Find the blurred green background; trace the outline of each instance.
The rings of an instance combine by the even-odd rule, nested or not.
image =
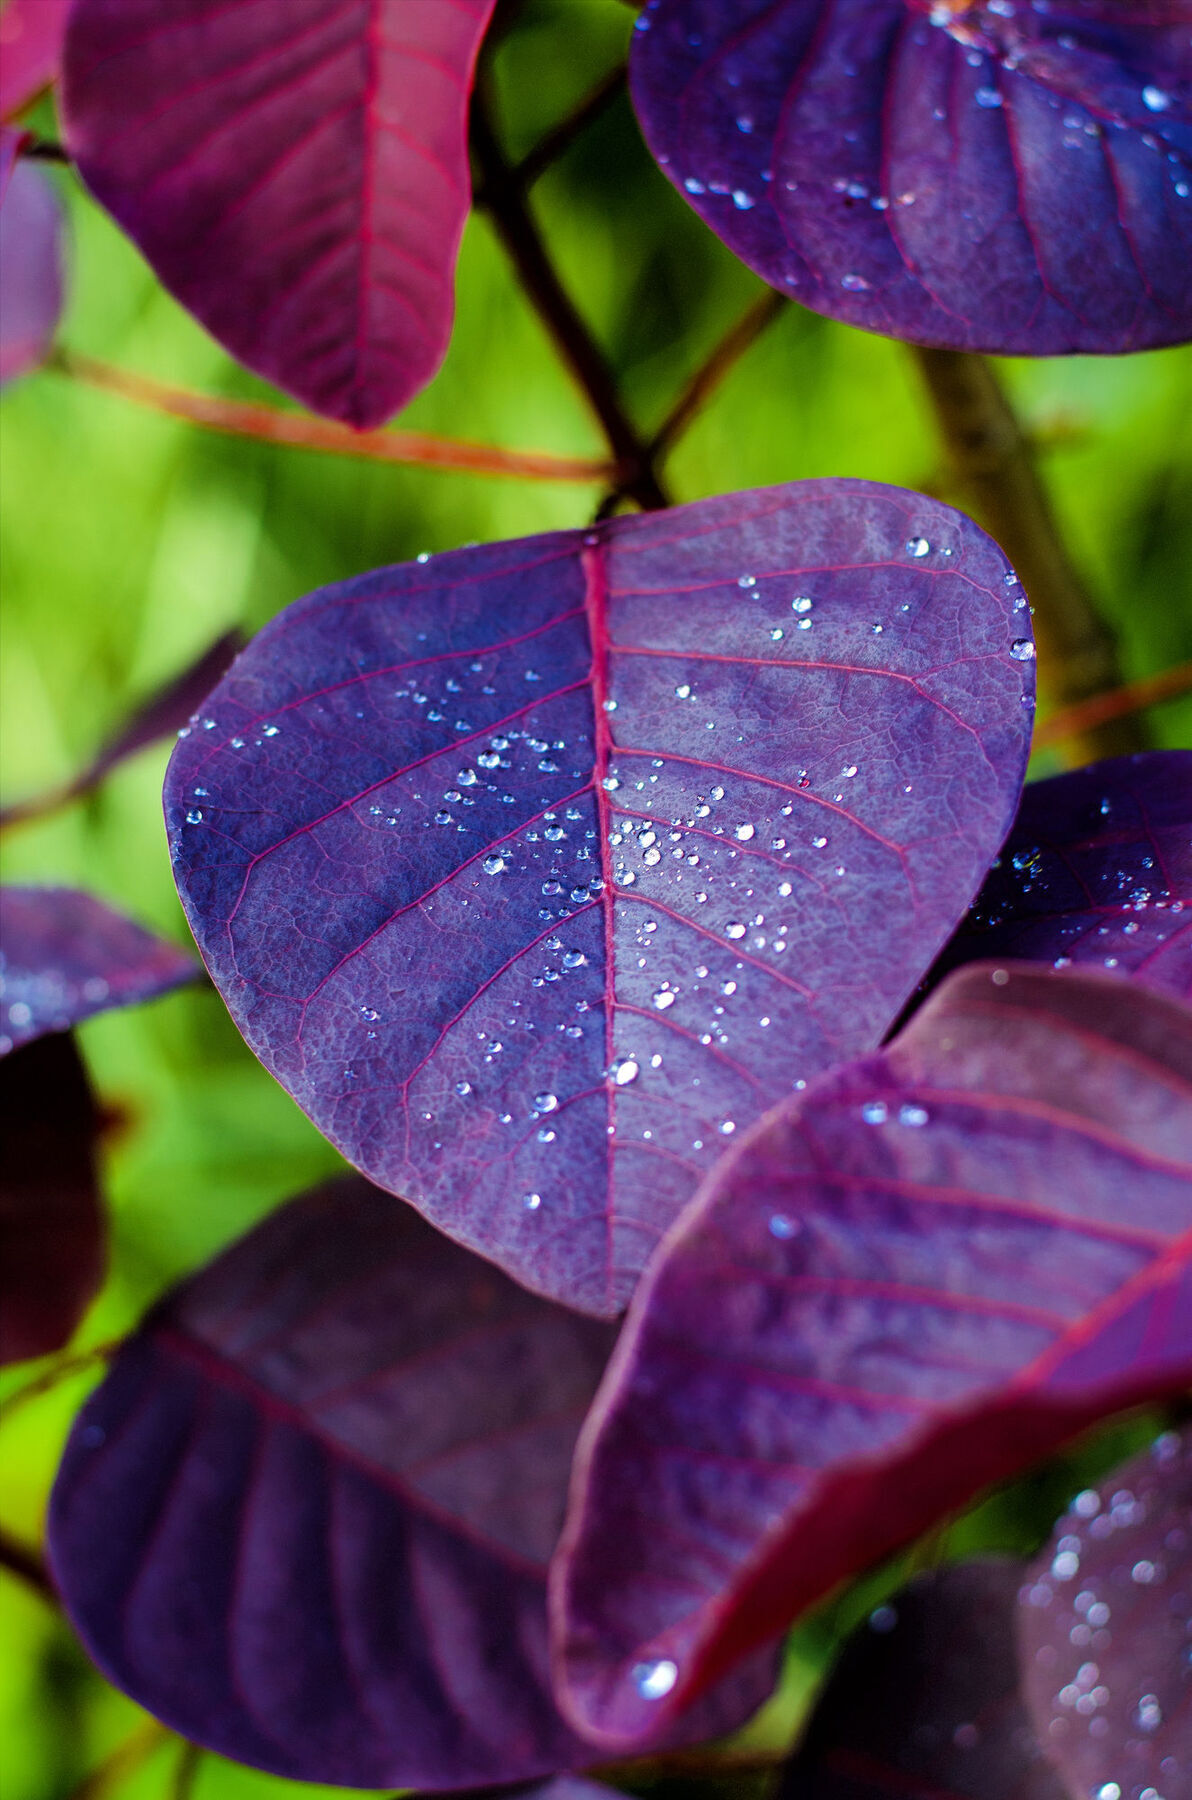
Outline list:
[[[208,434],[47,371],[15,384],[0,404],[3,613],[1,796],[11,803],[69,778],[134,705],[234,624],[250,632],[311,587],[420,552],[587,522],[601,497],[597,487],[484,478],[343,460]],[[282,1200],[339,1167],[337,1156],[251,1057],[212,991],[196,988],[142,1010],[93,1020],[78,1034],[98,1092],[125,1121],[104,1145],[105,1189],[111,1216],[111,1275],[77,1338],[80,1349],[126,1331],[152,1297]],[[1192,659],[1192,349],[1110,360],[1076,359],[1002,365],[1017,407],[1038,442],[1063,532],[1118,640],[1127,679]],[[622,94],[538,184],[533,202],[564,280],[606,350],[634,418],[652,429],[725,330],[764,290],[685,207],[649,159]],[[788,307],[731,374],[676,448],[665,473],[676,500],[804,477],[850,474],[948,493],[932,419],[908,350]],[[71,1793],[123,1744],[130,1753],[86,1790],[142,1800],[175,1792],[181,1747],[99,1679],[65,1627],[33,1593],[0,1572],[0,1776],[5,1800],[52,1800]],[[399,423],[436,434],[581,456],[602,455],[599,431],[533,315],[485,218],[473,217],[463,243],[455,336],[444,369]],[[71,220],[71,294],[61,340],[73,349],[207,393],[272,398],[164,295],[141,260],[65,170],[53,172]],[[4,879],[82,885],[180,941],[187,937],[169,871],[159,801],[167,744],[129,761],[91,798],[3,838]],[[492,73],[507,148],[520,155],[622,56],[633,16],[615,0],[529,0]],[[4,1526],[35,1541],[64,1431],[95,1373],[82,1372],[14,1410],[0,1425]],[[1085,1472],[1113,1459],[1104,1443],[988,1502],[951,1540],[1031,1546]],[[784,1698],[756,1741],[788,1732],[843,1622],[861,1616],[890,1574],[799,1630]],[[183,1771],[204,1800],[264,1800],[292,1787],[207,1756]],[[1145,724],[1154,745],[1192,744],[1192,702],[1155,707]],[[5,1375],[7,1393],[41,1371],[35,1364]],[[1124,1455],[1137,1427],[1111,1442]]]

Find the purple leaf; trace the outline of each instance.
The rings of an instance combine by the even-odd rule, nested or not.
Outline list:
[[[0,127],[0,277],[0,385],[39,367],[50,347],[63,305],[63,255],[61,207],[51,184],[41,170],[23,161],[12,164],[22,135]]]
[[[1015,964],[1013,972],[979,966],[954,974],[885,1053],[839,1070],[762,1122],[709,1182],[644,1280],[578,1449],[572,1506],[552,1581],[565,1709],[600,1742],[637,1743],[739,1654],[831,1588],[1101,1415],[1192,1381],[1192,1010],[1104,975],[1055,973]]]
[[[481,547],[379,572],[309,596],[272,622],[239,660],[170,764],[165,803],[179,889],[205,960],[248,1043],[330,1139],[366,1174],[533,1288],[595,1313],[621,1309],[650,1250],[736,1130],[833,1062],[875,1046],[968,902],[1013,816],[1026,750],[1034,672],[1020,591],[995,545],[964,517],[923,497],[858,481],[827,481],[736,495],[597,528]]]
[[[94,1164],[94,1146],[100,1123],[83,1064],[69,1034],[53,1034],[0,1060],[0,1132],[4,1145],[0,1189],[0,1365],[50,1353],[64,1346],[102,1281],[104,1263],[104,1230]]]
[[[1024,1576],[1021,1563],[1007,1559],[980,1559],[921,1574],[875,1612],[847,1644],[814,1713],[804,1741],[788,1769],[780,1800],[1070,1800],[1066,1788],[1041,1751],[1019,1690],[1019,1668],[1014,1629],[1017,1593]]]
[[[6,118],[22,109],[56,78],[60,61],[64,27],[70,0],[5,0],[0,16],[0,118]]]
[[[1146,1794],[1173,1800],[1192,1791],[1192,1431],[1165,1433],[1149,1451],[1122,1466],[1096,1488],[1080,1494],[1023,1588],[1020,1629],[1025,1690],[1037,1731],[1075,1794],[1129,1800]]]
[[[592,1761],[592,1750],[566,1728],[549,1695],[544,1569],[559,1527],[573,1440],[612,1343],[611,1328],[536,1298],[357,1178],[292,1202],[166,1298],[122,1350],[76,1425],[52,1496],[50,1559],[66,1606],[101,1669],[142,1704],[194,1741],[277,1774],[348,1785],[446,1788],[523,1780]],[[774,1666],[769,1654],[684,1724],[684,1736],[709,1736],[738,1723],[763,1697]]]
[[[175,0],[74,0],[67,35],[62,102],[68,146],[89,186],[146,255],[163,282],[238,359],[319,411],[362,429],[379,425],[423,387],[440,364],[451,331],[455,258],[470,202],[465,127],[473,64],[494,0]]]
[[[193,956],[155,936],[90,895],[73,889],[10,886],[0,890],[0,1056],[44,1033],[60,1031],[95,1014],[149,1000],[195,979],[199,972]]]
[[[1192,1000],[1192,750],[1142,753],[1093,765],[1026,786],[1015,826],[970,915],[940,959],[936,974],[971,960],[1005,957],[1114,969],[1151,987]]]
[[[114,768],[160,738],[177,732],[196,711],[245,642],[239,630],[230,630],[214,641],[195,662],[142,704],[74,779],[61,787],[0,809],[0,829],[42,816],[95,789]]]
[[[649,146],[669,177],[725,242],[770,283],[817,312],[912,342],[1002,353],[1118,352],[1181,342],[1192,335],[1192,70],[1187,9],[1181,0],[1060,0],[1046,7],[921,0],[653,0],[639,19],[630,73],[634,99]]]

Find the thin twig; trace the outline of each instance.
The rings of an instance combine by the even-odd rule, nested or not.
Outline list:
[[[44,1559],[39,1551],[16,1538],[4,1527],[0,1525],[0,1566],[16,1577],[52,1606],[58,1607],[58,1596]]]
[[[121,1347],[123,1339],[118,1338],[102,1342],[86,1350],[59,1357],[53,1364],[12,1392],[4,1401],[0,1411],[0,1425],[7,1423],[15,1411],[41,1395],[51,1390],[63,1380],[113,1356]]]
[[[102,1800],[136,1772],[156,1751],[172,1741],[175,1735],[157,1721],[151,1721],[136,1730],[75,1787],[68,1800]]]
[[[651,455],[658,456],[665,452],[691,423],[732,368],[769,326],[786,308],[788,303],[783,295],[772,291],[762,296],[727,332],[679,396],[650,443]]]
[[[383,462],[469,472],[484,475],[587,483],[609,479],[610,464],[598,460],[560,457],[545,453],[511,451],[479,444],[441,439],[418,433],[385,430],[357,432],[345,426],[260,403],[250,403],[178,389],[141,374],[107,365],[81,353],[58,349],[46,366],[88,385],[117,394],[136,403],[214,431],[307,450]]]
[[[1040,748],[1082,737],[1113,721],[1139,713],[1157,704],[1192,693],[1192,661],[1188,661],[1158,674],[1129,683],[1052,714],[1036,727],[1033,746]]]
[[[171,1800],[191,1800],[200,1764],[205,1753],[200,1745],[188,1741],[183,1742],[175,1768],[171,1790]]]
[[[918,348],[915,352],[957,480],[1018,573],[1033,607],[1041,682],[1052,701],[1065,708],[1122,685],[1115,639],[1095,608],[1063,542],[1029,442],[989,362],[980,356],[949,350]],[[1077,762],[1139,749],[1146,740],[1135,719],[1119,716],[1090,727],[1071,739]]]
[[[510,177],[525,191],[569,148],[572,143],[624,88],[626,77],[626,67],[622,64],[613,68],[570,113],[544,134],[532,148],[510,171]]]
[[[476,198],[489,214],[527,296],[547,328],[602,427],[617,463],[615,479],[618,488],[647,510],[662,508],[669,503],[651,466],[648,447],[624,409],[613,374],[603,352],[559,279],[521,188],[499,144],[491,119],[482,81],[473,93],[471,124],[472,147],[479,176]]]

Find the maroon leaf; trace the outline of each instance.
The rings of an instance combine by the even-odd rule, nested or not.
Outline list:
[[[470,201],[465,126],[473,62],[495,0],[144,0],[74,0],[67,35],[62,102],[68,146],[90,188],[144,252],[165,284],[236,357],[313,408],[360,428],[376,427],[404,404],[435,374],[451,332],[454,264]]]
[[[114,768],[160,738],[177,732],[196,711],[245,642],[241,633],[235,629],[222,634],[200,657],[158,692],[147,699],[73,780],[61,787],[0,809],[0,829],[46,814],[95,789]]]
[[[1123,1800],[1145,1795],[1174,1800],[1192,1791],[1192,1431],[1164,1433],[1150,1451],[1119,1468],[1098,1487],[1080,1494],[1023,1586],[1020,1631],[1026,1696],[1039,1734],[1074,1795]]]
[[[6,118],[22,109],[57,77],[66,17],[71,0],[5,0],[0,15],[0,118]]]
[[[1040,1748],[1019,1690],[1019,1667],[1014,1627],[1017,1593],[1023,1578],[1022,1564],[1008,1559],[983,1559],[923,1573],[874,1614],[846,1646],[813,1715],[805,1741],[787,1771],[781,1800],[1070,1800],[1066,1789]]]
[[[22,134],[0,127],[0,385],[38,367],[50,348],[63,304],[62,214],[56,195],[44,172],[24,161],[14,162]]]
[[[726,243],[769,282],[818,312],[913,342],[1006,353],[1116,352],[1184,341],[1192,334],[1192,57],[1186,0],[1060,0],[1041,6],[982,0],[652,0],[639,19],[631,71],[634,100],[649,145],[667,174]]]
[[[610,1328],[533,1297],[364,1182],[351,1179],[287,1205],[160,1304],[124,1348],[75,1425],[52,1498],[49,1551],[65,1604],[101,1669],[138,1701],[196,1742],[285,1776],[354,1785],[444,1788],[522,1780],[589,1762],[593,1752],[564,1725],[549,1696],[544,1571],[559,1525],[573,1440],[613,1340]],[[773,1664],[769,1655],[684,1723],[686,1736],[710,1735],[738,1723],[763,1697]]]
[[[481,547],[377,573],[310,596],[273,621],[241,657],[170,764],[165,803],[179,889],[205,960],[249,1044],[333,1142],[367,1174],[534,1289],[601,1314],[621,1309],[650,1250],[734,1132],[833,1062],[875,1046],[972,896],[1012,818],[1026,752],[1034,674],[1021,591],[994,544],[958,513],[916,495],[859,481],[829,481],[761,491],[574,532]]]
[[[147,1001],[195,979],[199,972],[193,956],[149,932],[88,894],[71,889],[10,886],[0,890],[0,1056],[35,1037],[62,1030],[100,1012]]]
[[[977,966],[954,974],[885,1053],[836,1072],[761,1123],[709,1182],[644,1280],[580,1444],[569,1521],[552,1578],[565,1708],[601,1742],[637,1742],[745,1649],[830,1588],[1104,1413],[1192,1381],[1192,1010],[1108,976]]]
[[[1013,831],[967,919],[941,959],[936,974],[969,960],[1010,957],[1111,969],[1192,1001],[1192,750],[1144,753],[1091,765],[1026,787]]]
[[[5,1145],[0,1174],[0,1364],[48,1354],[64,1346],[102,1281],[104,1263],[104,1230],[94,1165],[94,1147],[99,1120],[85,1071],[71,1036],[55,1033],[0,1060],[0,1137]]]

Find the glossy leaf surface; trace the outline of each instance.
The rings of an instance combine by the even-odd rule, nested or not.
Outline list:
[[[63,224],[59,201],[44,171],[21,160],[12,165],[20,135],[1,127],[3,140],[0,144],[0,385],[38,368],[50,347],[63,305]]]
[[[1023,1589],[1019,1623],[1025,1689],[1039,1735],[1076,1795],[1108,1793],[1178,1796],[1192,1790],[1192,1431],[1166,1432],[1149,1451],[1122,1466],[1096,1488],[1084,1491],[1057,1526],[1053,1541],[1034,1566]]]
[[[774,286],[817,312],[915,343],[1006,353],[1118,352],[1183,341],[1192,335],[1192,33],[1182,0],[1063,0],[1050,6],[897,0],[654,0],[641,16],[631,71],[635,103],[647,140],[666,173],[725,242]]]
[[[876,1611],[845,1646],[784,1780],[782,1800],[1068,1800],[1068,1790],[1041,1750],[1020,1692],[1015,1617],[1023,1570],[1019,1561],[989,1558],[949,1566],[920,1575]]]
[[[70,1035],[55,1033],[0,1060],[0,1134],[4,1147],[0,1177],[0,1365],[50,1353],[66,1344],[103,1278],[104,1231],[94,1163],[94,1147],[100,1121],[84,1067]]]
[[[44,1033],[60,1031],[104,1010],[145,1002],[196,978],[200,971],[192,955],[151,933],[90,895],[73,889],[10,886],[0,889],[0,1055]]]
[[[5,118],[22,109],[56,78],[60,62],[64,29],[70,0],[6,0],[0,12],[0,118]]]
[[[595,1313],[621,1309],[651,1248],[732,1136],[801,1081],[877,1043],[973,893],[1014,814],[1029,730],[1033,675],[1021,591],[993,543],[956,512],[904,491],[840,480],[764,490],[598,527],[448,554],[313,594],[273,621],[241,657],[170,764],[165,805],[179,889],[207,965],[251,1047],[350,1161],[529,1286]]]
[[[473,61],[494,0],[255,0],[238,6],[212,0],[75,0],[68,27],[62,98],[68,146],[89,186],[150,260],[161,280],[238,359],[319,411],[361,428],[379,426],[434,375],[451,334],[455,257],[470,201],[465,127]]]
[[[572,1500],[552,1590],[567,1706],[584,1727],[612,1742],[633,1741],[749,1645],[856,1571],[922,1531],[990,1481],[1005,1478],[1102,1413],[1192,1381],[1192,1010],[1106,976],[974,967],[952,976],[885,1053],[837,1071],[763,1122],[709,1182],[643,1281],[579,1446]]]
[[[573,1440],[612,1343],[611,1328],[535,1298],[368,1184],[352,1178],[290,1203],[162,1302],[120,1352],[106,1381],[84,1408],[66,1451],[51,1505],[50,1557],[66,1606],[99,1667],[140,1702],[191,1739],[276,1774],[351,1785],[444,1788],[521,1780],[589,1762],[593,1753],[567,1730],[549,1695],[544,1569],[558,1530]],[[769,1659],[689,1722],[694,1736],[737,1724],[764,1695]]]
[[[1092,765],[1026,786],[1016,823],[968,918],[941,959],[940,971],[970,960],[1008,957],[1115,970],[1147,985],[1192,1000],[1192,750],[1141,753]]]

